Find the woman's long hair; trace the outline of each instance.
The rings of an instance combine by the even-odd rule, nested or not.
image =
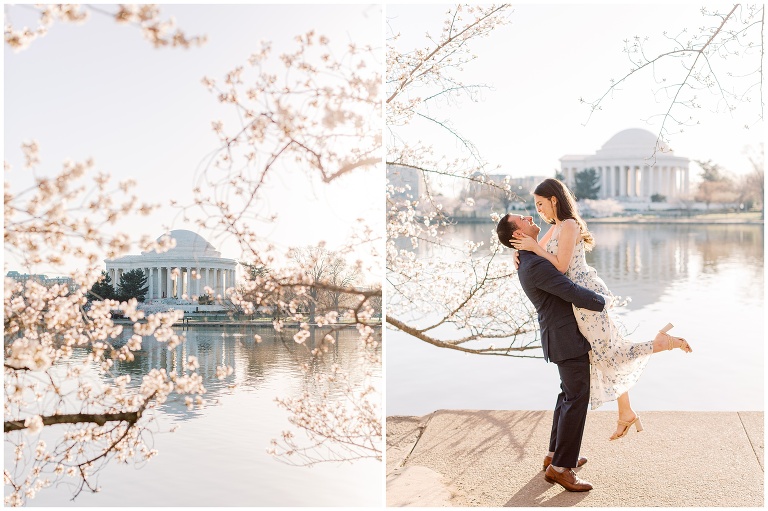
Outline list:
[[[590,250],[594,247],[595,243],[591,233],[587,228],[586,224],[579,214],[575,198],[572,193],[562,181],[552,178],[548,178],[541,182],[536,188],[533,193],[536,195],[549,199],[553,197],[557,198],[555,209],[555,213],[558,220],[574,219],[579,226],[581,237],[585,244],[585,249]],[[551,224],[556,224],[554,219],[544,220]]]

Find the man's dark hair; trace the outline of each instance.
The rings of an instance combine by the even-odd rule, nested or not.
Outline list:
[[[513,219],[513,215],[508,213],[502,217],[497,225],[496,230],[500,243],[509,248],[514,248],[510,242],[513,236],[514,231],[518,229],[516,223]]]

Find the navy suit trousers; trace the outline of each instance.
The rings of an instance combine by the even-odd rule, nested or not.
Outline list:
[[[557,467],[576,468],[587,414],[589,401],[590,379],[589,354],[586,353],[578,357],[564,360],[557,363],[561,381],[561,391],[558,396],[554,413],[549,450],[554,453],[552,464]]]

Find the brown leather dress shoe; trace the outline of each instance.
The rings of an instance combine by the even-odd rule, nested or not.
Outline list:
[[[593,486],[589,483],[577,477],[572,469],[568,468],[564,472],[560,473],[557,471],[550,465],[545,472],[544,476],[546,481],[552,483],[556,483],[562,486],[566,490],[574,492],[580,492],[592,490]]]
[[[545,471],[548,468],[552,461],[552,457],[548,456],[545,456],[544,458],[543,465],[543,469],[541,470]],[[577,463],[577,467],[581,467],[588,462],[587,458],[583,457],[579,457]]]

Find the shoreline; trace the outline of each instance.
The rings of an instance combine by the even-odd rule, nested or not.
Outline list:
[[[650,217],[615,217],[593,218],[584,219],[589,223],[606,224],[635,224],[639,223],[648,224],[677,224],[700,225],[764,225],[764,220],[760,219],[756,220],[752,219],[746,219],[742,220],[726,218],[720,219],[712,218],[708,219],[696,217],[676,218]]]
[[[260,328],[267,328],[274,329],[273,323],[270,319],[269,321],[183,321],[174,323],[171,327],[182,327],[186,328],[193,327],[215,327],[238,326],[246,326]],[[318,328],[334,327],[349,328],[356,327],[357,323],[338,323],[331,325],[324,325],[320,326],[315,323],[308,326]],[[133,326],[134,322],[129,319],[113,319],[114,324]],[[302,323],[296,322],[282,324],[284,328],[299,328]],[[379,320],[366,323],[373,327],[381,327],[383,323]]]
[[[758,217],[753,213],[724,213],[700,214],[689,216],[672,216],[668,217],[659,215],[646,215],[638,213],[633,215],[605,217],[583,217],[587,223],[616,224],[674,224],[707,225],[715,224],[720,225],[764,225],[764,219]],[[479,224],[487,224],[491,225],[495,223],[488,217],[451,217],[451,221],[458,225]],[[739,218],[744,216],[748,218]]]

